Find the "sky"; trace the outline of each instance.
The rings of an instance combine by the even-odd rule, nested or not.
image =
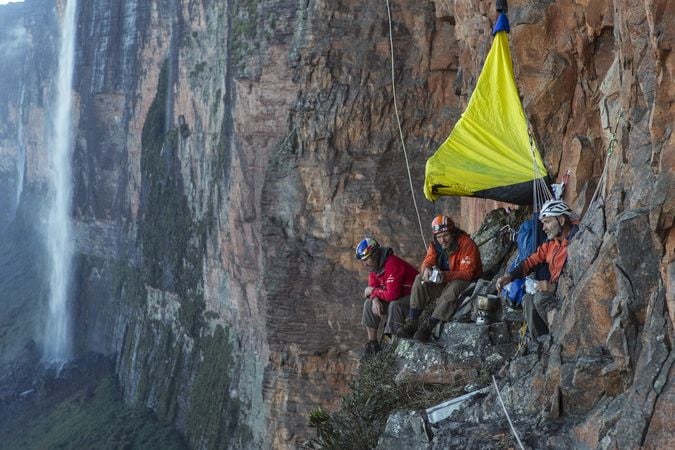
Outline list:
[[[23,2],[23,0],[0,0],[0,5],[9,3],[18,2]]]

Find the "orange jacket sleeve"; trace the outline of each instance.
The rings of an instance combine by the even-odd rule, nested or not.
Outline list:
[[[422,274],[426,268],[430,269],[437,264],[437,254],[432,241],[428,246],[426,254],[421,265],[420,271]]]
[[[443,281],[448,282],[459,279],[467,281],[471,281],[479,277],[482,271],[482,264],[478,247],[472,239],[467,235],[462,235],[460,239],[458,251],[451,256],[450,271],[443,273]]]
[[[548,241],[539,246],[533,253],[524,260],[509,273],[513,279],[521,278],[527,276],[532,270],[536,266],[541,263],[546,263],[546,256],[548,252],[548,248],[552,242]]]

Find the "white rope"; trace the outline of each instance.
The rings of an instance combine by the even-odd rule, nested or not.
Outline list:
[[[418,221],[421,236],[424,244],[424,248],[426,249],[427,245],[423,229],[419,211],[414,193],[414,189],[412,180],[410,167],[399,115],[396,98],[395,79],[394,52],[392,33],[392,23],[389,0],[386,0],[387,11],[389,24],[389,36],[391,56],[391,70],[392,88],[394,108],[404,155],[412,198]]]
[[[536,158],[536,148],[532,131],[528,130],[531,154],[532,155],[533,173],[533,212],[537,212],[544,203],[552,198],[552,195],[541,174],[540,173]]]
[[[512,433],[516,439],[521,449],[526,450],[525,449],[515,429],[508,413],[506,409],[499,390],[494,374],[492,377],[499,401],[505,414],[511,429]]]
[[[618,141],[616,136],[616,132],[618,131],[619,122],[623,115],[621,111],[620,111],[617,118],[614,130],[611,129],[611,124],[609,130],[611,137],[609,142],[607,151],[605,155],[603,168],[602,173],[595,191],[589,205],[593,205],[597,197],[599,192],[604,204],[605,197],[606,185],[606,175],[609,161],[609,157],[612,156],[614,148]]]

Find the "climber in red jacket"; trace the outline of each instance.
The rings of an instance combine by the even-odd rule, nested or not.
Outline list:
[[[393,254],[393,249],[386,247],[381,247],[374,238],[365,238],[356,246],[356,257],[370,271],[368,285],[364,290],[365,299],[362,318],[362,323],[366,328],[368,339],[365,354],[375,354],[381,349],[377,338],[377,332],[382,316],[387,318],[384,334],[391,334],[396,332],[403,322],[407,313],[410,302],[410,291],[414,280],[418,272],[414,267],[402,259]]]
[[[510,272],[499,278],[496,283],[497,290],[499,290],[514,279],[526,276],[540,263],[547,263],[551,275],[549,280],[537,281],[535,285],[536,290],[534,294],[526,294],[523,298],[523,310],[527,321],[530,334],[533,338],[548,334],[547,314],[552,306],[558,281],[566,261],[568,244],[578,230],[578,226],[570,221],[572,210],[563,200],[548,200],[542,207],[539,217],[548,240],[542,244],[527,258]]]
[[[463,231],[455,226],[451,218],[440,214],[432,222],[432,232],[435,239],[429,246],[421,267],[423,273],[415,279],[411,295],[411,305],[405,325],[399,329],[397,336],[404,338],[414,337],[414,339],[423,342],[428,341],[436,324],[441,321],[449,321],[456,309],[459,296],[469,285],[471,281],[479,277],[482,271],[482,266],[479,250],[474,241]],[[430,318],[420,325],[419,318],[425,306],[434,298],[438,298],[438,302]]]

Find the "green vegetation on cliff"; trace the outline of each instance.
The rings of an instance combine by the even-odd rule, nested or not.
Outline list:
[[[362,361],[357,377],[350,384],[351,392],[343,398],[341,409],[332,415],[319,408],[309,414],[309,425],[317,429],[317,438],[314,442],[319,448],[334,449],[371,449],[377,446],[378,439],[384,430],[389,414],[396,410],[411,410],[427,408],[463,393],[463,386],[425,384],[417,381],[403,382],[396,382],[397,362],[394,353],[388,348],[375,355]]]
[[[186,184],[180,153],[184,143],[178,130],[167,117],[166,104],[170,81],[167,62],[160,72],[156,94],[149,110],[142,130],[141,183],[138,236],[141,250],[141,259],[138,267],[114,266],[113,288],[126,304],[139,312],[126,327],[118,371],[125,377],[135,380],[131,385],[132,401],[139,405],[152,405],[161,419],[175,422],[179,409],[185,408],[186,420],[184,435],[190,446],[196,448],[214,448],[249,447],[254,438],[253,430],[246,426],[243,417],[251,410],[250,399],[238,393],[238,352],[233,350],[234,339],[226,327],[207,328],[204,315],[203,268],[208,230],[215,227],[214,205],[209,204],[207,213],[198,217],[188,199],[190,186]],[[216,165],[218,174],[227,169],[227,155],[219,155]],[[205,61],[195,67],[197,74],[209,69]],[[215,104],[223,102],[219,89]],[[218,142],[224,145],[223,136],[217,136]]]
[[[45,405],[35,405],[29,420],[24,420],[22,424],[2,431],[2,449],[106,449],[182,449],[186,448],[179,435],[170,425],[159,422],[148,409],[127,407],[122,400],[116,380],[112,374],[102,379],[96,386],[86,385],[62,401],[54,405],[50,399],[40,399]],[[31,400],[24,400],[28,405]]]
[[[140,235],[143,251],[143,270],[146,283],[155,288],[176,293],[180,297],[181,307],[178,318],[190,336],[196,336],[202,324],[202,315],[204,307],[202,280],[202,266],[205,248],[206,230],[205,221],[196,219],[192,213],[185,193],[178,152],[180,136],[176,128],[168,130],[165,108],[168,85],[168,71],[166,62],[160,74],[156,96],[149,110],[142,133],[141,173],[142,177]]]
[[[233,436],[238,436],[238,443],[253,442],[253,434],[251,430],[243,427],[240,421],[242,411],[250,411],[250,405],[242,405],[238,394],[232,384],[230,373],[233,362],[233,350],[228,331],[221,326],[217,326],[213,335],[200,338],[200,346],[203,350],[204,359],[192,388],[191,407],[188,419],[188,439],[195,447],[206,448],[226,448],[233,443],[228,439]]]

